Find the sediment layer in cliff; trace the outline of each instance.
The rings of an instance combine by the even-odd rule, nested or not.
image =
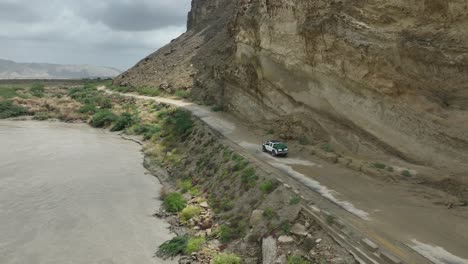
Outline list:
[[[337,151],[366,158],[379,159],[397,158],[403,161],[439,169],[446,175],[468,183],[468,55],[468,3],[462,0],[454,1],[431,0],[419,1],[374,1],[244,0],[229,1],[217,0],[193,0],[188,22],[188,32],[140,62],[134,67],[117,78],[115,82],[120,85],[147,86],[165,89],[190,89],[194,99],[210,103],[223,104],[227,110],[251,122],[270,124],[278,134],[291,139],[306,137],[319,141],[331,142]]]

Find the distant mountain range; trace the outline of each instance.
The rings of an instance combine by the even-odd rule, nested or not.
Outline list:
[[[71,79],[94,78],[112,78],[120,74],[122,72],[117,69],[109,67],[104,67],[88,65],[65,65],[42,63],[17,63],[13,61],[0,59],[0,79]]]

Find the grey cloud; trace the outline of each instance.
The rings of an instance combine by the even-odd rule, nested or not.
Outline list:
[[[93,22],[100,22],[115,30],[132,31],[144,31],[162,28],[169,26],[180,26],[185,24],[188,9],[190,5],[190,1],[184,0],[175,0],[147,1],[143,0],[133,1],[118,0],[111,1],[102,1],[100,5],[96,8],[90,9],[83,9],[84,6],[81,6],[80,11],[81,15]]]
[[[190,8],[190,0],[39,0],[0,0],[0,59],[9,59],[21,62],[49,62],[65,64],[89,64],[111,66],[126,69],[147,55],[179,35],[184,31],[187,13]]]
[[[42,16],[37,12],[33,9],[27,6],[20,2],[0,2],[0,21],[4,22],[8,22],[27,23],[36,22],[42,20]]]

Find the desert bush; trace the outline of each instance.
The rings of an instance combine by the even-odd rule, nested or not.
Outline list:
[[[124,93],[134,92],[136,90],[132,87],[128,86],[122,86],[112,85],[108,85],[110,86],[106,86],[111,90],[119,92]]]
[[[27,109],[21,106],[14,104],[12,101],[8,100],[3,100],[5,101],[0,101],[0,119],[15,117],[23,115],[27,113]]]
[[[374,163],[373,166],[378,169],[385,169],[386,167],[386,165],[381,163]]]
[[[286,221],[284,222],[282,222],[280,226],[280,228],[283,233],[283,234],[288,235],[290,232],[291,227],[292,227],[290,223]]]
[[[80,107],[78,111],[81,113],[86,114],[95,114],[97,111],[97,109],[95,105],[91,104],[87,104],[85,105],[81,107]]]
[[[295,196],[291,197],[289,204],[290,202],[290,206],[291,205],[299,204],[301,202],[301,198],[298,196]]]
[[[189,178],[188,180],[180,180],[177,182],[177,186],[183,194],[184,193],[185,193],[189,191],[192,187],[192,182]]]
[[[257,179],[258,181],[258,177],[255,173],[255,171],[254,169],[250,167],[243,170],[241,177],[241,180],[242,182],[250,187],[255,186]]]
[[[134,132],[139,135],[143,135],[143,137],[145,140],[149,140],[150,139],[161,131],[161,127],[157,124],[144,124],[142,125],[136,125],[133,129]]]
[[[117,119],[114,125],[111,129],[111,131],[121,131],[133,125],[137,122],[137,117],[131,113],[125,112],[126,113],[122,113]]]
[[[287,263],[288,264],[306,264],[309,262],[306,259],[301,256],[296,255],[292,255],[288,258]]]
[[[402,176],[408,177],[412,177],[412,176],[411,172],[407,170],[403,170],[401,173]]]
[[[263,182],[260,186],[260,190],[261,190],[263,194],[268,194],[272,192],[276,189],[278,184],[277,183],[272,181],[273,180],[269,180],[265,182]]]
[[[117,116],[109,110],[98,110],[93,116],[90,122],[91,126],[96,127],[106,127],[110,125],[117,120]]]
[[[49,119],[50,117],[48,112],[38,112],[34,113],[33,121],[34,120],[43,121]]]
[[[68,95],[73,99],[86,105],[88,104],[98,106],[103,109],[108,109],[112,108],[112,103],[110,99],[106,95],[99,91],[97,89],[94,84],[88,83],[81,87],[75,87],[69,90]]]
[[[332,145],[328,143],[329,144],[325,144],[322,146],[322,150],[324,150],[326,152],[333,152],[334,150]]]
[[[199,216],[201,212],[201,210],[199,207],[195,206],[188,206],[182,210],[179,215],[181,221],[186,222],[196,216]]]
[[[142,87],[137,87],[136,90],[137,93],[142,95],[149,96],[159,96],[161,93],[159,89],[155,88],[153,88],[144,86]]]
[[[182,211],[186,206],[186,202],[182,195],[178,192],[168,193],[164,200],[163,204],[167,211],[175,213],[178,212]]]
[[[201,237],[192,237],[188,239],[187,244],[184,250],[184,254],[189,255],[190,255],[194,252],[197,252],[201,250],[203,245],[205,242],[206,241],[205,238]]]
[[[178,90],[175,92],[175,96],[179,97],[180,98],[188,98],[190,94],[190,92],[186,90]]]
[[[232,169],[233,169],[234,173],[236,171],[240,171],[247,167],[249,163],[249,161],[236,154],[234,154],[233,156],[232,154],[232,159],[234,162],[235,163]]]
[[[218,230],[219,236],[220,241],[224,243],[226,243],[232,240],[233,236],[233,232],[231,228],[228,226],[224,224],[220,226]]]
[[[239,264],[241,263],[241,259],[237,256],[235,254],[231,254],[221,253],[213,257],[213,264]]]
[[[263,213],[262,215],[266,218],[270,220],[278,216],[277,215],[277,214],[275,210],[271,208],[266,208]]]
[[[188,240],[189,240],[188,236],[178,236],[176,237],[163,243],[159,248],[156,254],[157,256],[165,258],[170,257],[174,257],[178,255],[179,254],[183,253],[187,246]]]
[[[224,107],[221,105],[214,105],[216,106],[212,106],[211,109],[213,112],[220,112],[224,111]]]
[[[31,94],[36,97],[43,97],[44,95],[44,85],[40,83],[35,83],[31,86],[30,90]]]
[[[185,136],[184,135],[192,130],[194,124],[191,118],[191,114],[187,111],[182,109],[177,108],[172,110],[160,112],[162,113],[158,116],[163,119],[163,129],[165,135],[171,135],[177,137]]]
[[[0,97],[6,99],[10,99],[16,97],[21,97],[21,95],[16,92],[23,89],[19,88],[13,87],[0,87]]]
[[[331,225],[335,223],[336,219],[336,217],[332,215],[327,215],[326,220],[327,224]]]

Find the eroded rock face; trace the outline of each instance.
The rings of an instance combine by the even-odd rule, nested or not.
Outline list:
[[[281,121],[298,128],[288,136],[293,138],[304,134],[332,141],[339,151],[365,157],[388,157],[389,154],[417,164],[432,166],[454,173],[459,180],[468,182],[468,178],[464,172],[468,171],[468,35],[468,2],[461,0],[446,1],[440,0],[411,1],[389,0],[356,1],[306,0],[193,0],[189,23],[189,31],[167,46],[145,59],[115,81],[119,84],[146,85],[157,87],[163,83],[169,83],[176,88],[191,89],[195,99],[222,104],[231,112],[253,122]]]

